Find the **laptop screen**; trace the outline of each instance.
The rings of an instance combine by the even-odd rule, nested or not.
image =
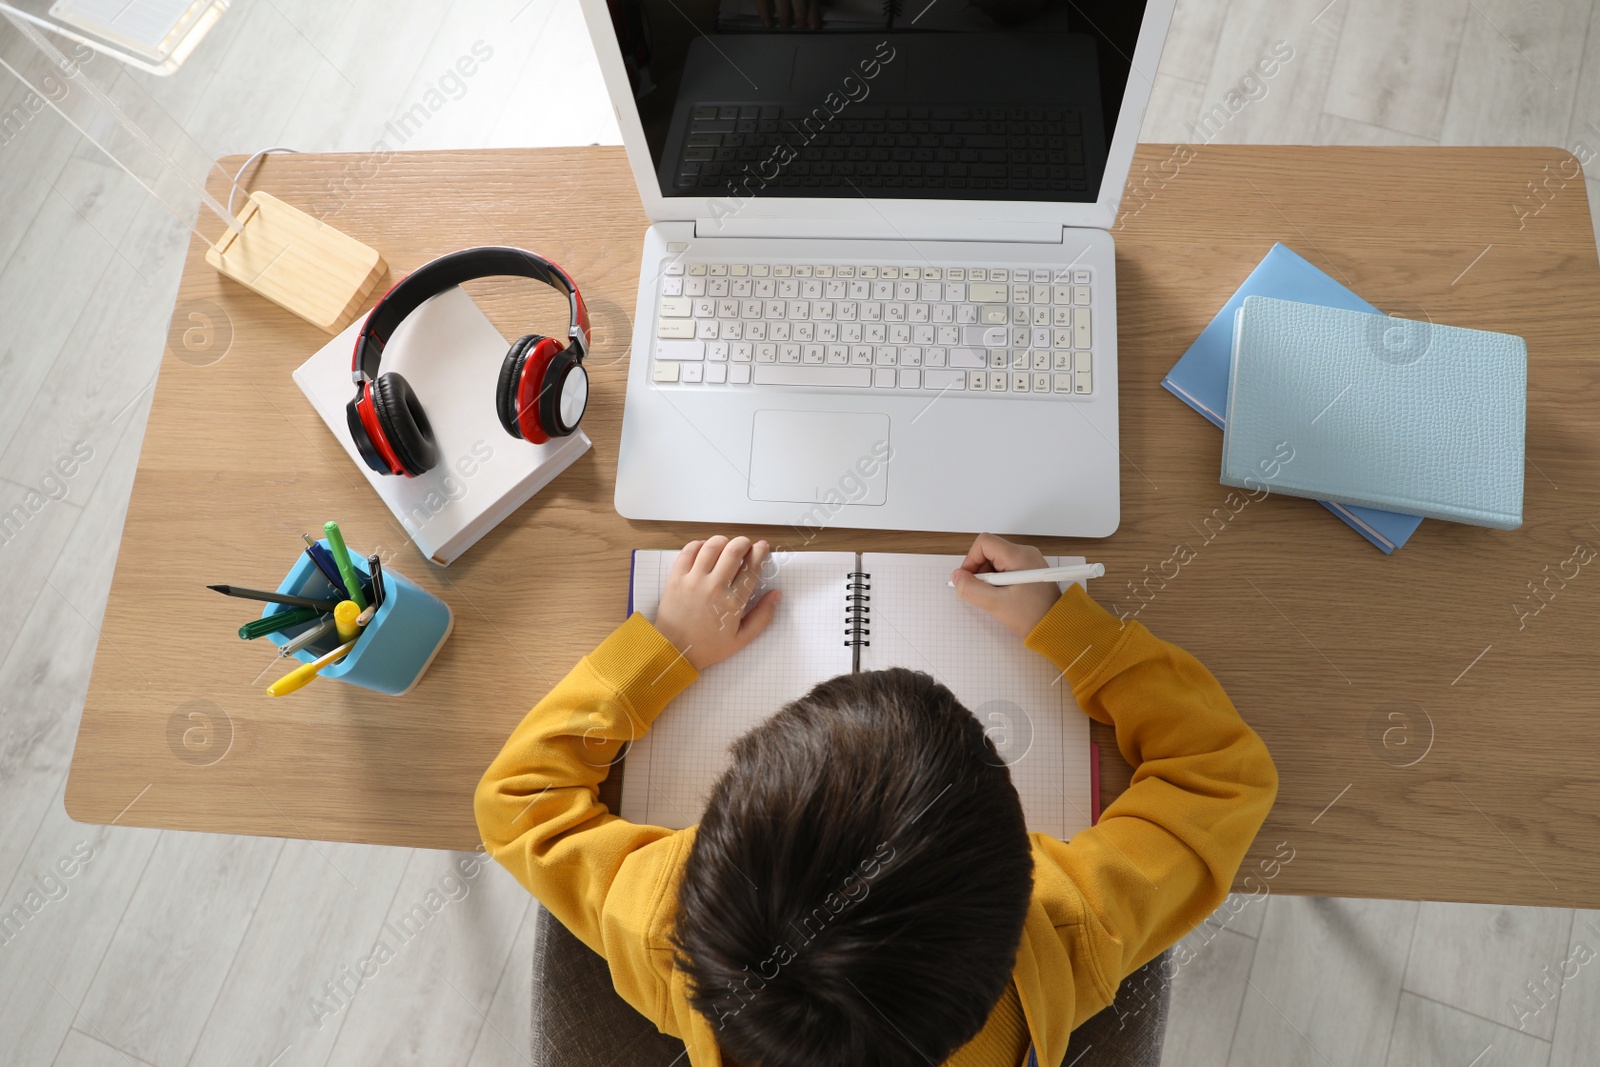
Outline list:
[[[611,17],[662,197],[831,197],[1091,203],[1097,200],[1146,4],[1113,0],[608,0]]]

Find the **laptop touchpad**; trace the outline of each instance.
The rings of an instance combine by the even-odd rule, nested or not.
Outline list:
[[[884,505],[887,497],[887,466],[891,456],[889,415],[880,413],[761,410],[754,414],[748,495],[752,500],[831,504]]]

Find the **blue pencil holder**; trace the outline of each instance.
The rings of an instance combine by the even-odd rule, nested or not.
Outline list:
[[[416,685],[453,629],[453,613],[447,604],[397,572],[384,567],[382,574],[386,596],[366,627],[362,628],[354,649],[341,660],[322,669],[318,676],[393,696],[403,696]],[[340,595],[304,553],[278,587],[278,593],[338,600]],[[330,634],[293,655],[306,664],[339,646],[338,636]],[[315,621],[267,635],[279,647],[317,625]],[[352,552],[351,564],[363,578],[370,577],[366,561]],[[291,609],[270,602],[263,610],[263,618]],[[328,548],[326,539],[318,543]]]

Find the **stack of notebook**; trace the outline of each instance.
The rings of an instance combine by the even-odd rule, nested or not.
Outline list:
[[[1402,546],[1426,516],[1512,529],[1521,521],[1526,352],[1520,337],[1388,317],[1280,243],[1271,250],[1163,380],[1162,385],[1224,431],[1223,483],[1315,498],[1386,554]]]

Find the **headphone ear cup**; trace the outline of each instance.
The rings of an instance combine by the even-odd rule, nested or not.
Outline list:
[[[511,345],[503,362],[497,383],[496,396],[496,409],[501,425],[509,435],[519,439],[523,437],[518,421],[517,403],[521,373],[528,354],[538,342],[546,339],[543,335],[529,334],[520,338]]]
[[[562,349],[549,361],[540,387],[539,408],[541,427],[552,437],[568,436],[575,430],[586,408],[588,397],[588,378],[581,360],[569,349]]]
[[[358,387],[357,396],[347,404],[346,410],[348,430],[361,458],[369,468],[381,474],[391,475],[402,473],[394,470],[369,432],[363,414],[367,392],[366,385]]]
[[[570,359],[567,350],[552,338],[540,338],[527,353],[518,372],[517,397],[517,420],[521,437],[535,444],[545,443],[553,436],[562,436],[563,432],[546,419],[549,396],[550,370],[553,364],[565,358]]]
[[[438,450],[427,416],[419,400],[407,381],[399,374],[390,372],[379,375],[372,384],[373,405],[382,431],[407,474],[414,476],[423,474],[438,464]]]

